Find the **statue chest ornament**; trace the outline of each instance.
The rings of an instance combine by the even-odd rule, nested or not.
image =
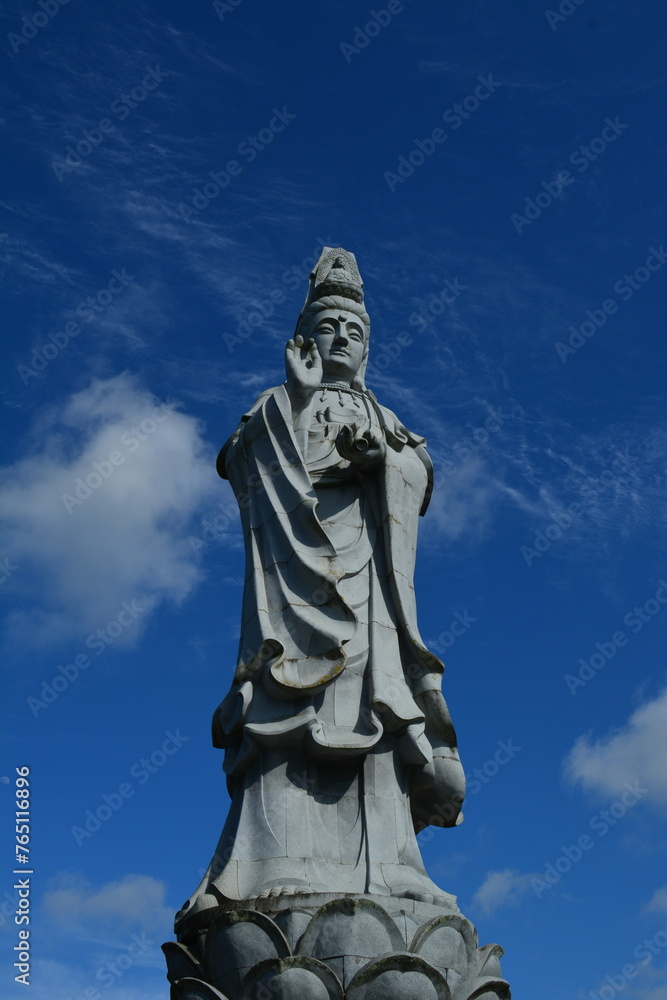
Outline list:
[[[308,433],[307,460],[308,471],[315,485],[323,487],[341,482],[349,482],[355,479],[354,467],[351,462],[340,454],[337,444],[341,430],[346,427],[354,428],[356,447],[363,447],[369,431],[373,428],[379,436],[381,432],[378,416],[368,397],[349,388],[321,385],[315,396],[312,422]]]

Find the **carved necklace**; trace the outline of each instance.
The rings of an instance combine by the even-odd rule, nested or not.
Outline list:
[[[320,397],[320,402],[325,402],[327,398],[326,390],[337,390],[339,394],[339,401],[341,406],[343,405],[342,392],[352,394],[353,398],[353,404],[357,409],[361,409],[359,398],[365,398],[365,393],[352,387],[335,383],[321,382],[318,389],[322,390]]]

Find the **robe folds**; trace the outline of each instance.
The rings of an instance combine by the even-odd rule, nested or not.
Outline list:
[[[433,471],[423,438],[412,433],[370,394],[320,386],[308,411],[295,420],[285,385],[264,391],[220,453],[217,471],[229,480],[239,503],[247,558],[239,651],[233,686],[213,716],[213,744],[226,750],[224,766],[233,802],[214,859],[189,907],[204,908],[214,899],[245,899],[270,889],[394,893],[440,893],[425,872],[414,833],[428,825],[453,826],[458,821],[465,785],[450,714],[441,692],[443,663],[425,647],[418,630],[413,580],[419,514],[427,510]],[[338,429],[353,424],[385,441],[386,455],[376,466],[351,464],[335,448]]]

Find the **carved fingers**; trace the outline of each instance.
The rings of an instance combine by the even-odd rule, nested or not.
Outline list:
[[[298,380],[302,380],[306,384],[311,384],[316,376],[318,385],[320,380],[322,367],[321,360],[317,346],[312,338],[305,342],[300,334],[294,338],[290,338],[286,344],[285,355],[286,367],[288,375],[293,374]]]
[[[288,340],[285,350],[285,360],[288,392],[294,404],[300,408],[307,405],[322,379],[322,362],[316,343],[311,339],[306,342],[300,334]]]

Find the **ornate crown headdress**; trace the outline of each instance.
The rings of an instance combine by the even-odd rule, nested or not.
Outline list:
[[[297,322],[297,330],[308,310],[321,300],[331,297],[343,298],[355,303],[362,313],[369,335],[370,333],[370,321],[364,307],[363,283],[354,254],[342,248],[323,247],[320,257],[310,275],[308,289],[305,301]],[[366,392],[365,379],[365,372],[368,360],[368,340],[365,355],[358,373],[353,382],[353,387]]]
[[[352,300],[359,304],[363,304],[363,283],[354,254],[342,248],[336,248],[324,247],[317,263],[310,276],[307,296],[304,305],[304,311],[312,302],[324,297],[334,295],[341,296]]]

